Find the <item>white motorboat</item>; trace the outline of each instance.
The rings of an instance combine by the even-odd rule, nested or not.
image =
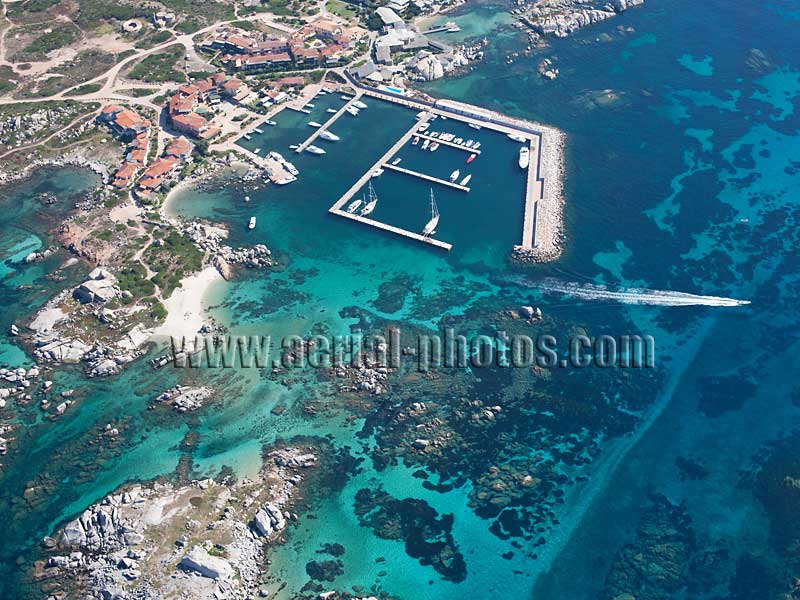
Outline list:
[[[338,112],[336,109],[332,108],[329,108],[325,111],[332,114],[334,114]]]
[[[434,197],[433,191],[432,187],[430,191],[431,213],[431,218],[425,226],[422,232],[422,236],[428,237],[434,234],[435,230],[438,225],[440,215]]]
[[[261,149],[262,148],[257,148],[253,151],[255,153],[253,154],[257,154],[260,153]]]
[[[438,142],[433,142],[435,143],[431,144],[430,149],[431,152],[435,152],[440,146]]]
[[[398,165],[402,160],[403,159],[399,157],[395,159],[394,159],[391,164],[394,166]]]
[[[283,186],[293,182],[296,181],[296,177],[292,176],[288,176],[278,180],[274,182],[277,185]]]
[[[508,136],[507,137],[512,140],[520,143],[525,142],[525,138],[523,136],[516,134],[510,133],[506,135]]]
[[[466,141],[464,145],[468,148],[472,148],[475,142],[471,139],[470,139]]]
[[[272,120],[268,120],[264,122],[266,123],[265,124],[269,126],[274,126],[278,123]]]
[[[248,229],[253,230],[256,226],[256,218],[255,216],[251,216],[249,220],[248,227]]]
[[[315,121],[312,121],[307,124],[310,126],[316,128],[318,128],[322,126],[321,124]]]
[[[350,96],[345,95],[341,95],[340,98],[345,101],[348,101],[352,99],[352,97]]]
[[[471,179],[472,175],[473,174],[467,174],[460,183],[461,186],[467,186],[467,185]]]
[[[455,182],[458,178],[461,172],[457,169],[452,172],[449,178],[450,182]]]
[[[520,148],[519,155],[519,161],[518,161],[520,169],[527,169],[529,165],[530,155],[530,151],[527,145]]]
[[[380,168],[376,168],[371,174],[371,177],[374,178],[380,177],[384,172],[384,169]]]
[[[460,137],[456,137],[453,141],[453,143],[460,145],[462,144],[464,140]]]
[[[361,205],[362,204],[362,200],[358,199],[350,203],[347,208],[346,211],[351,214],[355,212]]]
[[[340,137],[327,130],[322,130],[319,135],[320,138],[324,140],[329,141],[335,142],[340,140]]]
[[[479,130],[483,128],[479,125],[474,123],[468,123],[468,126],[474,129]]]
[[[251,136],[248,134],[244,134],[243,137],[246,140],[251,140]]]
[[[378,202],[378,198],[370,181],[368,188],[368,195],[365,201],[365,206],[361,210],[359,214],[362,216],[370,215],[374,210]]]
[[[419,143],[420,139],[420,137],[415,135],[412,141],[412,145],[416,145]]]
[[[357,116],[359,114],[359,110],[357,107],[350,105],[352,106],[349,106],[344,110],[353,116]]]
[[[307,103],[304,107],[305,108],[311,109],[315,108],[315,105],[311,103]]]
[[[440,132],[436,131],[434,132],[433,132],[428,136],[431,138],[436,138],[440,136]]]
[[[474,150],[476,150],[480,148],[481,144],[481,142],[475,142],[475,143],[472,148]]]
[[[355,107],[361,110],[368,108],[367,104],[359,100],[356,100],[351,104]]]
[[[253,129],[253,131],[259,134],[263,134],[263,130],[257,127]]]
[[[297,150],[299,147],[299,145],[297,144],[293,144],[288,147],[293,150]]]
[[[286,169],[291,175],[295,176],[299,175],[299,172],[293,164],[287,161],[283,161],[283,165]]]
[[[427,150],[430,144],[430,140],[426,139],[423,142],[422,146],[422,150]]]
[[[417,131],[421,133],[426,131],[429,129],[430,125],[427,121],[419,126]]]
[[[305,150],[308,152],[312,154],[319,155],[325,154],[327,152],[325,150],[317,146],[312,145],[308,145]]]

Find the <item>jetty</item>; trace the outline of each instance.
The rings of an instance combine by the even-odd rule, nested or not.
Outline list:
[[[273,183],[277,181],[292,177],[292,176],[284,167],[281,163],[267,156],[263,157],[238,145],[234,145],[231,149],[243,155],[256,165],[262,167],[266,172],[269,178]]]
[[[428,121],[431,115],[427,115],[418,121],[402,136],[392,146],[386,153],[382,156],[329,208],[328,212],[335,215],[353,220],[386,231],[449,251],[452,249],[452,245],[442,241],[397,227],[380,222],[370,218],[350,213],[342,209],[371,178],[374,171],[378,169],[383,165],[392,168],[398,168],[386,164],[389,159],[404,145],[408,142],[422,124]]]
[[[459,184],[459,183],[439,178],[415,171],[387,163],[382,165],[382,168],[389,169],[422,179],[465,192],[469,192],[471,188]]]
[[[360,98],[362,94],[357,93],[354,97],[347,101],[345,105],[343,106],[324,123],[311,134],[305,141],[301,143],[295,151],[298,153],[302,153],[308,146],[312,144],[323,131],[327,131],[330,126],[343,114],[344,114],[349,107]]]
[[[524,214],[521,244],[515,247],[515,255],[522,260],[536,262],[553,260],[560,255],[559,238],[562,232],[563,184],[563,154],[564,134],[555,128],[509,116],[466,103],[443,99],[432,100],[372,87],[356,80],[350,72],[345,71],[344,75],[353,88],[363,95],[408,107],[416,111],[423,111],[430,116],[444,117],[498,132],[507,135],[511,134],[522,137],[530,149],[530,161],[526,175],[526,190],[523,208]],[[457,148],[480,155],[480,151],[433,138],[439,144]],[[430,140],[429,135],[422,132],[416,135]],[[398,169],[389,165],[385,167]]]

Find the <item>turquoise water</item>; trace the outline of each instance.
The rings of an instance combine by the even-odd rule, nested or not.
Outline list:
[[[287,148],[312,132],[306,121],[324,121],[328,106],[342,106],[338,95],[317,98],[312,115],[283,111],[274,127],[244,145],[281,151],[302,171],[298,182],[253,193],[248,204],[238,186],[183,193],[172,210],[230,223],[233,243],[267,243],[281,263],[277,271],[245,273],[216,291],[211,314],[235,333],[299,334],[381,330],[390,323],[427,332],[449,324],[466,333],[530,329],[500,312],[526,303],[542,307],[546,332],[649,333],[657,339],[656,371],[555,370],[543,376],[497,368],[424,376],[404,367],[385,396],[348,396],[321,374],[302,370],[274,378],[255,370],[190,373],[151,370],[144,360],[107,382],[86,382],[74,371],[58,373],[55,385],[82,389],[79,404],[56,422],[37,422],[35,407],[18,411],[25,424],[19,445],[5,459],[0,508],[13,519],[3,551],[6,597],[24,577],[14,560],[30,560],[40,537],[125,481],[173,474],[181,457],[190,458],[194,476],[210,475],[229,465],[242,476],[259,468],[262,445],[301,436],[325,439],[335,453],[330,476],[304,502],[286,545],[272,551],[269,572],[282,599],[298,594],[309,579],[305,567],[327,542],[345,545],[340,574],[323,589],[382,591],[400,598],[510,597],[517,598],[613,598],[621,588],[640,598],[771,598],[788,589],[787,550],[775,541],[776,505],[799,509],[792,495],[749,484],[743,472],[755,469],[753,457],[798,424],[797,248],[800,72],[794,4],[740,5],[670,1],[643,6],[506,66],[505,57],[527,43],[491,5],[448,16],[476,36],[492,34],[486,60],[463,77],[431,84],[428,91],[556,125],[568,134],[564,256],[552,265],[523,269],[506,261],[520,234],[522,182],[514,168],[514,146],[500,136],[464,128],[488,150],[467,168],[456,150],[427,155],[410,146],[400,149],[401,166],[446,175],[454,168],[473,173],[470,194],[435,188],[443,217],[438,237],[455,245],[447,254],[327,214],[327,208],[413,123],[414,113],[375,100],[356,118],[346,115],[332,128],[343,140],[325,144],[326,156],[294,155]],[[70,171],[40,178],[3,201],[20,212],[9,215],[0,242],[5,263],[3,330],[59,287],[42,277],[60,261],[19,267],[12,259],[48,243],[34,191],[46,185],[71,194],[92,181]],[[535,286],[544,277],[572,283],[594,283],[750,299],[743,308],[628,306],[543,293]],[[429,185],[389,171],[373,181],[380,200],[375,217],[416,231],[426,220]],[[190,418],[146,410],[149,398],[179,379],[203,378],[226,390],[213,406]],[[637,528],[655,493],[684,508],[688,522],[667,521],[656,537],[671,528],[692,530],[692,547],[665,553]],[[440,454],[420,455],[407,450],[416,433],[397,413],[422,400],[452,436]],[[668,584],[624,559],[623,546],[650,540],[648,560],[680,574]],[[492,467],[542,480],[528,489],[507,479],[511,500],[493,491],[486,478]],[[86,445],[108,421],[122,424],[119,448]],[[474,423],[467,400],[504,407],[492,425]],[[548,83],[535,73],[543,55],[552,56],[562,75]],[[381,490],[391,499],[366,511],[363,490]],[[429,545],[401,533],[410,518]],[[180,445],[189,431],[199,438],[193,449]],[[4,338],[10,362],[24,357]],[[465,566],[436,554],[451,548]],[[258,228],[246,231],[248,216],[257,215]],[[787,474],[800,478],[790,454]]]

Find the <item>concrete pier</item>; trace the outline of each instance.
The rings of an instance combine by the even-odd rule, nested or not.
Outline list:
[[[374,171],[383,166],[392,166],[385,164],[399,149],[411,139],[421,124],[426,122],[431,116],[426,116],[418,121],[402,136],[393,144],[391,148],[372,165],[329,209],[329,213],[343,217],[393,233],[441,248],[448,251],[452,249],[452,245],[429,237],[393,226],[365,217],[349,213],[342,209],[371,178]]]
[[[526,197],[524,213],[523,230],[521,246],[526,249],[533,249],[537,243],[537,239],[545,238],[549,233],[545,230],[547,221],[537,219],[539,203],[543,198],[543,180],[537,176],[539,169],[539,140],[535,138],[530,143],[530,162],[527,173],[526,192]]]
[[[470,188],[466,186],[463,186],[456,182],[453,182],[401,167],[389,164],[384,164],[381,168],[386,168],[416,177],[465,192],[469,192]]]
[[[357,93],[354,97],[350,99],[347,103],[328,119],[322,126],[318,128],[302,143],[298,147],[295,151],[301,153],[318,138],[321,132],[327,130],[341,115],[345,113],[346,109],[361,97],[361,93]]]

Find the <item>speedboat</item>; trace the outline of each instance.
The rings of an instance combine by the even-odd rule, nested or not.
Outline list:
[[[359,109],[357,107],[350,105],[352,106],[348,106],[345,110],[350,114],[356,117],[359,113]]]
[[[474,150],[476,150],[480,148],[481,144],[481,142],[475,142],[475,143],[472,148]]]
[[[329,108],[325,111],[332,114],[334,114],[338,112],[336,109],[332,108]]]
[[[295,150],[300,146],[297,144],[293,144],[289,146],[290,149]]]
[[[415,135],[412,141],[412,145],[416,145],[419,143],[420,139],[420,137]]]
[[[483,128],[479,125],[474,123],[468,123],[468,126],[474,129],[479,130]]]
[[[529,165],[530,153],[528,146],[524,146],[520,148],[519,155],[519,161],[518,161],[520,169],[527,169]]]
[[[287,161],[283,161],[283,165],[286,169],[291,175],[296,176],[300,173],[299,172],[293,164]]]
[[[371,174],[371,177],[374,178],[380,177],[384,172],[384,169],[380,168],[376,168]]]
[[[343,100],[348,101],[352,99],[352,96],[342,95],[339,97]]]
[[[449,178],[450,182],[455,182],[458,178],[460,174],[460,170],[454,170],[451,174]]]
[[[439,143],[437,142],[433,142],[435,143],[431,144],[430,149],[431,152],[435,152],[439,147]]]
[[[255,153],[253,154],[257,154],[260,153],[261,149],[262,148],[257,148],[253,151]]]
[[[434,132],[433,132],[428,136],[431,138],[437,138],[440,134],[440,132],[436,131]]]
[[[296,177],[292,176],[288,176],[288,177],[283,178],[276,181],[275,182],[276,185],[280,185],[281,186],[286,185],[295,181],[296,181]]]
[[[466,186],[469,182],[471,180],[472,174],[467,174],[460,183],[461,186]]]
[[[465,142],[465,147],[470,148],[475,144],[474,140],[470,139]]]
[[[321,124],[315,121],[312,121],[307,124],[310,126],[316,128],[318,128],[322,126]]]
[[[516,134],[510,133],[506,135],[508,136],[507,137],[512,140],[520,143],[525,142],[525,138],[523,136]]]
[[[327,130],[322,130],[319,135],[319,137],[327,141],[339,141],[340,137],[334,134]]]
[[[477,154],[471,154],[468,158],[466,162],[466,164],[470,164],[471,163],[477,158]]]
[[[255,216],[251,216],[249,220],[248,227],[250,230],[254,229],[256,225],[256,218]]]
[[[427,150],[429,145],[430,145],[430,140],[426,139],[423,142],[422,146],[422,150]]]
[[[431,125],[427,122],[425,122],[418,127],[418,132],[424,132],[428,130],[430,126]]]
[[[305,108],[311,109],[315,108],[315,105],[311,103],[307,103],[304,107]]]
[[[347,212],[352,214],[353,213],[361,206],[362,202],[362,200],[358,199],[349,204],[346,210]]]
[[[365,109],[369,106],[363,102],[359,100],[356,100],[351,104],[355,107],[361,110]]]
[[[399,157],[394,160],[393,160],[391,164],[394,166],[395,166],[401,162],[402,160],[403,159]]]
[[[245,140],[251,140],[251,136],[248,134],[244,134],[243,136]]]
[[[311,145],[305,148],[307,152],[317,155],[321,155],[326,153],[327,152],[323,149],[317,146]]]
[[[261,130],[261,129],[257,127],[253,129],[253,131],[259,134],[263,134],[263,130]]]
[[[464,141],[463,138],[459,137],[458,137],[453,140],[453,142],[456,144],[460,145]]]
[[[264,123],[269,126],[274,126],[278,123],[272,120],[268,120],[264,122]]]

